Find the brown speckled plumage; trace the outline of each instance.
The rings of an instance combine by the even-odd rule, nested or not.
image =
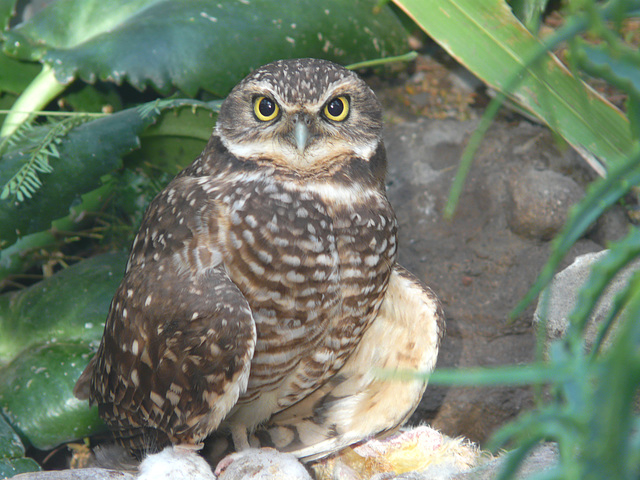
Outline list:
[[[76,393],[98,403],[100,412],[119,440],[132,450],[149,450],[169,443],[199,446],[207,435],[221,426],[231,429],[237,449],[248,446],[247,434],[266,422],[277,413],[271,422],[291,431],[297,425],[286,412],[309,404],[333,398],[331,390],[369,372],[371,365],[352,365],[371,345],[366,332],[393,329],[394,320],[401,317],[405,334],[410,336],[412,322],[423,332],[408,347],[413,368],[432,370],[443,328],[437,300],[412,277],[408,283],[397,279],[407,274],[396,265],[396,220],[383,188],[387,161],[381,138],[381,109],[372,91],[355,74],[324,60],[303,59],[277,62],[261,67],[237,85],[223,104],[213,136],[200,157],[178,175],[151,203],[135,239],[124,279],[113,300],[99,350],[77,384]],[[395,428],[415,408],[426,383],[421,381],[404,410],[381,428],[355,430],[325,451],[320,448],[299,456],[316,456],[369,435]],[[258,119],[253,102],[265,96],[278,106],[278,116],[268,122]],[[324,107],[339,96],[348,102],[348,116],[338,122],[330,119]],[[395,356],[397,345],[383,345],[368,362]],[[389,304],[391,297],[416,307],[415,314],[396,314],[404,305]],[[317,418],[318,431],[336,422],[325,415]],[[324,437],[343,431],[337,424]],[[383,329],[370,328],[378,320]]]

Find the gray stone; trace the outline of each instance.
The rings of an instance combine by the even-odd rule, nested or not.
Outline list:
[[[263,449],[252,449],[230,455],[221,462],[216,469],[216,473],[219,473],[218,480],[312,480],[309,474],[296,457],[291,454],[279,452],[274,449],[267,448]],[[221,464],[225,465],[221,469]]]
[[[533,168],[528,168],[522,171],[516,171],[509,177],[509,190],[511,201],[507,213],[508,225],[514,233],[530,238],[548,240],[554,237],[561,229],[566,221],[569,208],[580,200],[584,194],[583,190],[575,181],[568,177],[550,170],[537,170]]]
[[[606,248],[610,242],[617,241],[623,238],[628,232],[631,224],[623,207],[619,205],[614,205],[599,218],[593,231],[589,234],[589,238]]]
[[[566,332],[569,325],[568,317],[575,308],[580,290],[588,279],[593,266],[607,255],[608,249],[598,252],[578,256],[572,264],[554,276],[552,283],[542,293],[536,310],[534,314],[534,322],[539,323],[545,311],[544,301],[548,302],[546,306],[546,317],[547,339],[552,340],[562,337]],[[627,286],[630,277],[634,271],[640,268],[640,260],[636,260],[616,276],[599,300],[592,313],[584,334],[585,345],[589,350],[597,338],[599,327],[611,309],[616,295]],[[604,342],[605,348],[610,343],[611,335]]]
[[[98,468],[89,468],[85,469],[80,469],[53,471],[33,472],[25,473],[14,476],[11,480],[133,480],[137,477],[130,473],[113,470]]]
[[[197,450],[188,447],[174,446],[170,446],[155,454],[149,455],[143,459],[138,468],[137,480],[217,480],[210,466]]]
[[[559,456],[557,445],[552,443],[541,445],[532,451],[530,455],[525,460],[515,476],[513,480],[525,480],[531,478],[538,478],[539,474],[551,468],[557,464]],[[464,473],[453,476],[450,480],[495,480],[499,475],[504,463],[507,453],[481,466]],[[420,480],[426,480],[426,477],[422,479]]]

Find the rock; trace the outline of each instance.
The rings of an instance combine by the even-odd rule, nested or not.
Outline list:
[[[270,448],[251,449],[230,455],[221,461],[216,470],[218,480],[312,480],[311,476],[295,456],[287,453],[282,453]]]
[[[617,241],[623,238],[629,232],[630,221],[623,207],[619,205],[614,205],[599,218],[593,231],[589,234],[589,238],[606,248],[610,242]]]
[[[140,464],[138,468],[139,472],[137,479],[140,480],[216,480],[210,466],[202,456],[194,449],[177,446],[170,446],[158,453],[147,456]]]
[[[547,323],[547,339],[551,340],[563,337],[569,325],[568,317],[575,307],[579,291],[588,279],[593,265],[606,256],[608,251],[604,250],[600,252],[578,256],[572,264],[554,276],[552,283],[542,293],[536,310],[534,314],[534,322],[539,323],[543,314],[543,306],[544,298],[548,299],[546,319]],[[585,331],[585,346],[590,349],[597,337],[599,326],[606,317],[613,305],[613,301],[616,294],[626,287],[630,277],[634,271],[640,268],[640,260],[637,260],[617,275],[606,290],[596,305]],[[604,341],[605,348],[610,342],[610,336]]]
[[[137,478],[131,473],[99,468],[88,468],[86,469],[79,469],[67,470],[51,471],[33,472],[20,474],[12,477],[12,480],[133,480]]]
[[[507,213],[508,225],[514,233],[533,239],[550,240],[561,230],[567,218],[569,208],[580,200],[585,192],[575,181],[568,177],[550,170],[539,170],[528,168],[523,171],[518,171],[512,174],[508,181],[511,200]]]
[[[548,443],[539,446],[533,450],[525,460],[516,474],[513,478],[515,480],[521,480],[539,478],[541,473],[551,468],[557,464],[559,456],[557,445],[552,443]],[[450,480],[495,480],[499,475],[503,466],[507,453],[481,466],[464,473],[453,476]],[[416,477],[417,480],[427,480],[427,477]]]

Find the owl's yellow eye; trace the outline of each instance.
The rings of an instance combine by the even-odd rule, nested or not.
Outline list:
[[[279,108],[275,101],[263,96],[259,96],[254,101],[254,112],[257,118],[262,121],[268,121],[272,120],[277,117],[279,112]]]
[[[327,103],[324,109],[324,113],[326,117],[330,120],[335,121],[341,121],[345,120],[348,115],[349,111],[349,99],[344,96],[340,96],[334,98]]]

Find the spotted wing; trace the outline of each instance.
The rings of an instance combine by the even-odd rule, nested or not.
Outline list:
[[[91,401],[98,404],[100,413],[120,441],[131,450],[145,451],[154,450],[169,443],[198,445],[219,424],[246,389],[256,338],[255,324],[247,301],[226,273],[221,253],[217,247],[218,215],[210,194],[204,190],[202,179],[183,176],[175,179],[151,204],[134,243],[124,279],[113,300],[107,320],[102,342],[96,355],[78,382],[76,392],[80,396],[89,394]]]

